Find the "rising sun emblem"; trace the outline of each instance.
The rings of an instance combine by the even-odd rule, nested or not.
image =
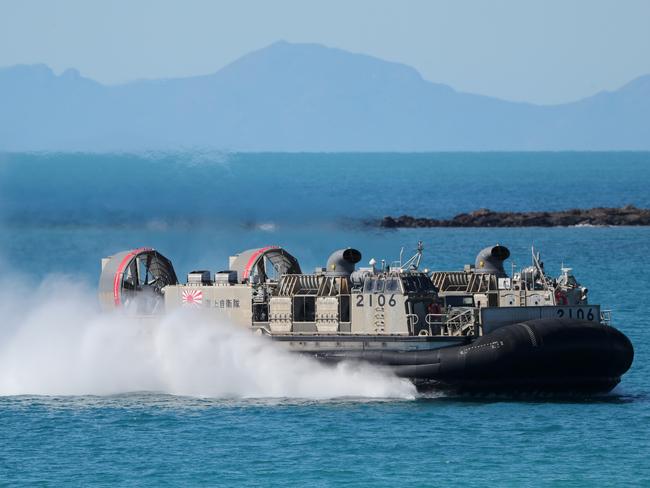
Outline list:
[[[203,293],[199,290],[184,290],[182,293],[182,300],[183,304],[190,305],[198,305],[202,304]]]

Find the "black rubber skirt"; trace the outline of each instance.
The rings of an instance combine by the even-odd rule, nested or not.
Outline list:
[[[617,329],[588,321],[561,319],[540,319],[504,326],[467,344],[424,351],[389,352],[391,351],[352,353],[348,359],[357,359],[385,365],[391,368],[398,376],[410,378],[419,384],[463,391],[508,392],[527,391],[572,392],[608,392],[620,382],[622,376],[631,366],[634,354],[633,347],[628,338]],[[339,360],[343,358],[340,352],[336,355]]]

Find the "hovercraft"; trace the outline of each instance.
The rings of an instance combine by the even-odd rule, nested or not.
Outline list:
[[[459,271],[437,271],[430,274],[419,270],[423,247],[419,242],[416,254],[409,260],[388,265],[371,260],[368,267],[357,268],[362,253],[351,247],[334,252],[325,266],[304,274],[297,259],[281,247],[273,246],[247,250],[229,258],[228,268],[220,271],[198,270],[188,273],[186,282],[180,284],[171,261],[151,247],[121,252],[103,259],[99,288],[100,303],[107,309],[118,309],[138,315],[155,315],[183,307],[204,311],[218,323],[227,320],[273,340],[294,352],[310,355],[327,362],[362,361],[391,369],[396,375],[411,379],[415,384],[466,391],[495,392],[504,391],[607,392],[615,387],[632,364],[634,352],[630,340],[611,324],[611,313],[587,302],[587,289],[578,283],[570,268],[563,268],[559,278],[548,277],[538,254],[532,253],[532,265],[508,277],[502,264],[511,254],[505,246],[492,246],[480,251],[474,263]]]

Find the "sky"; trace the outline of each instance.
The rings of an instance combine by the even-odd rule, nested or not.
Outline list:
[[[329,0],[221,1],[113,0],[0,0],[0,66],[45,63],[58,73],[67,68],[76,68],[85,76],[107,84],[117,84],[136,79],[182,77],[212,73],[241,56],[279,40],[318,43],[410,65],[431,81],[448,84],[456,90],[542,104],[566,103],[605,90],[614,90],[639,76],[650,73],[650,0],[587,1],[583,0],[544,1],[476,0],[437,1]]]

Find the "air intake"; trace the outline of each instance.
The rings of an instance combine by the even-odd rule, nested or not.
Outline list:
[[[327,262],[326,273],[327,276],[349,276],[355,269],[355,264],[361,260],[361,252],[352,248],[347,248],[336,251],[330,255]]]
[[[494,274],[500,277],[507,277],[502,263],[510,256],[510,252],[506,246],[497,245],[496,246],[488,247],[479,252],[476,258],[475,267],[476,272]]]

